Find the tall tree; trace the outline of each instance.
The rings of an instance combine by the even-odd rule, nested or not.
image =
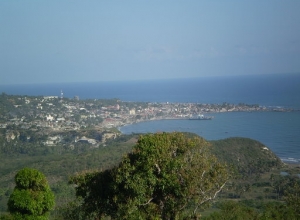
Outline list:
[[[42,173],[37,170],[29,168],[24,168],[17,173],[15,177],[15,181],[16,185],[13,192],[10,196],[8,203],[8,209],[10,213],[14,216],[14,219],[40,220],[48,219],[49,212],[54,205],[54,195],[51,190],[45,177]]]
[[[209,145],[204,139],[199,137],[189,138],[182,133],[173,132],[175,133],[165,133],[149,134],[141,136],[130,154],[126,155],[118,166],[112,169],[107,171],[85,174],[74,177],[71,182],[77,184],[76,190],[77,196],[81,196],[84,199],[82,207],[85,213],[92,213],[96,216],[108,215],[113,218],[122,219],[144,219],[157,217],[163,219],[174,219],[184,212],[189,212],[190,216],[196,215],[198,207],[214,199],[224,186],[228,178],[227,167],[223,164],[219,163],[215,157],[209,153]]]

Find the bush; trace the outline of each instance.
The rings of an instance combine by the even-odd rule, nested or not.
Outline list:
[[[14,218],[15,219],[20,219],[37,220],[48,219],[49,212],[54,205],[54,195],[51,190],[45,177],[42,173],[37,170],[28,168],[24,168],[17,173],[15,177],[16,186],[8,201],[8,209]]]

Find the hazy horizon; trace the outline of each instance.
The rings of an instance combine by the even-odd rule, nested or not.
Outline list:
[[[288,73],[300,73],[300,1],[291,0],[283,1],[277,0],[255,1],[204,1],[192,0],[187,2],[178,0],[155,1],[98,1],[92,0],[87,2],[66,0],[60,1],[0,1],[0,85],[21,84],[109,81],[143,80],[204,77],[209,76],[240,75]]]
[[[300,76],[300,72],[297,72],[293,73],[277,73],[257,74],[235,75],[221,75],[207,76],[209,75],[203,76],[188,77],[168,78],[162,78],[142,79],[138,79],[116,80],[110,80],[88,81],[73,81],[51,82],[27,82],[23,83],[23,82],[4,84],[1,84],[1,82],[0,82],[0,86],[7,86],[28,85],[41,85],[56,84],[56,85],[63,84],[61,85],[70,84],[80,84],[85,83],[83,84],[98,83],[123,83],[147,82],[168,81],[188,80],[195,79],[199,80],[200,79],[214,79],[218,78],[219,79],[230,78],[251,77],[268,77],[272,76],[277,77],[281,77],[285,76],[290,77],[293,75],[297,75]]]

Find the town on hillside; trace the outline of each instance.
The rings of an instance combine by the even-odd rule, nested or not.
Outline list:
[[[62,139],[59,133],[70,131],[79,131],[89,129],[93,129],[101,133],[101,137],[97,139],[85,136],[84,134],[76,136],[72,141],[77,142],[84,142],[96,146],[104,142],[108,139],[118,136],[118,128],[125,125],[148,120],[175,119],[190,119],[198,115],[208,115],[212,113],[242,111],[293,111],[292,109],[274,108],[270,108],[254,104],[231,104],[227,103],[215,104],[191,103],[162,103],[140,102],[125,102],[118,99],[112,99],[108,100],[100,99],[94,99],[80,100],[78,96],[72,99],[55,96],[30,96],[8,95],[3,92],[0,96],[0,129],[5,129],[5,140],[9,141],[20,138],[19,130],[26,130],[35,131],[41,134],[46,134],[46,138],[42,141],[44,145],[53,145],[59,143]],[[21,138],[30,140],[31,136],[29,135]]]

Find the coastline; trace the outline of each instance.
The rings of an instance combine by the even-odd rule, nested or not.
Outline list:
[[[229,137],[243,137],[251,138],[251,139],[260,141],[261,142],[271,150],[284,164],[294,166],[296,167],[300,165],[300,159],[296,156],[295,158],[291,157],[289,157],[284,153],[280,156],[281,155],[277,153],[282,151],[278,150],[278,143],[273,146],[272,150],[268,147],[273,145],[271,144],[266,144],[265,141],[262,141],[258,138],[248,137],[250,136],[245,135],[239,136],[241,135],[235,135],[231,136],[229,135],[235,133],[230,131],[225,133],[229,136],[227,137],[213,139],[205,137],[208,140],[218,140],[225,139]],[[157,121],[170,121],[174,120],[183,121],[183,120],[190,121],[186,118],[176,117],[154,117],[156,118],[138,120],[130,123],[126,123],[121,126],[118,127],[119,132],[123,134],[129,134],[130,132],[128,133],[123,129],[124,127],[138,124],[146,122]],[[221,115],[227,115],[227,113],[253,113],[251,112],[245,111],[241,111],[239,112],[218,112],[208,113],[208,115],[212,115],[212,113],[215,117],[215,118],[211,120],[219,120],[218,115],[220,113],[224,113]],[[203,133],[199,134],[199,132],[196,132],[190,129],[194,129],[188,127],[188,131],[186,132],[192,132],[198,134],[198,135],[203,137]],[[159,131],[159,130],[168,132],[172,130],[172,128],[168,130],[164,130],[163,126],[160,130],[159,128],[155,131]],[[284,152],[289,150],[282,146],[283,153]],[[272,113],[273,117],[277,117],[277,113],[277,112],[273,114]],[[179,129],[183,129],[187,128],[186,125],[182,125],[184,126]],[[253,115],[251,114],[248,116],[252,117],[256,117],[256,114]],[[206,125],[210,126],[212,124],[208,123],[205,123],[205,127]],[[170,126],[176,124],[175,126],[177,126],[177,124],[172,122]],[[285,112],[280,112],[279,114],[285,114]],[[134,133],[140,133],[138,131],[137,131],[133,131]],[[147,133],[147,131],[142,131],[141,133]],[[198,124],[199,123],[192,123],[192,125]],[[264,114],[260,114],[263,115],[260,117],[264,117]],[[174,130],[176,130],[181,131],[175,128]],[[284,144],[284,142],[280,144]],[[277,146],[277,150],[276,152],[276,148]],[[201,122],[200,124],[203,125]],[[298,115],[298,113],[295,114]],[[152,126],[152,124],[149,125]],[[294,111],[297,112],[299,111]],[[153,131],[148,131],[151,132]]]
[[[179,131],[193,132],[209,140],[223,139],[229,137],[247,137],[260,141],[271,148],[281,159],[289,163],[300,161],[299,146],[300,140],[298,135],[300,131],[300,123],[299,110],[290,108],[280,107],[267,107],[256,104],[247,104],[243,103],[235,104],[226,103],[218,104],[188,103],[174,103],[124,102],[118,99],[108,100],[84,100],[61,98],[54,96],[36,96],[32,97],[28,96],[18,96],[8,95],[3,93],[1,97],[7,105],[3,106],[5,114],[1,115],[1,119],[0,128],[9,130],[5,136],[9,139],[15,139],[14,128],[27,129],[34,133],[37,129],[47,134],[74,130],[78,130],[89,127],[93,127],[103,132],[117,129],[124,134],[123,127],[149,121],[183,121],[169,124],[173,124],[169,131],[174,131],[176,124],[188,124],[183,131],[180,126],[175,128]],[[208,115],[215,115],[216,118],[208,122],[193,120],[193,123],[186,122],[192,117],[199,114]],[[156,131],[166,131],[163,125],[169,123],[162,123],[156,128]],[[190,125],[197,126],[202,126],[200,131]],[[51,143],[51,136],[46,140]],[[9,114],[13,108],[14,114]],[[152,122],[146,126],[152,125]],[[135,131],[140,132],[136,128]]]

